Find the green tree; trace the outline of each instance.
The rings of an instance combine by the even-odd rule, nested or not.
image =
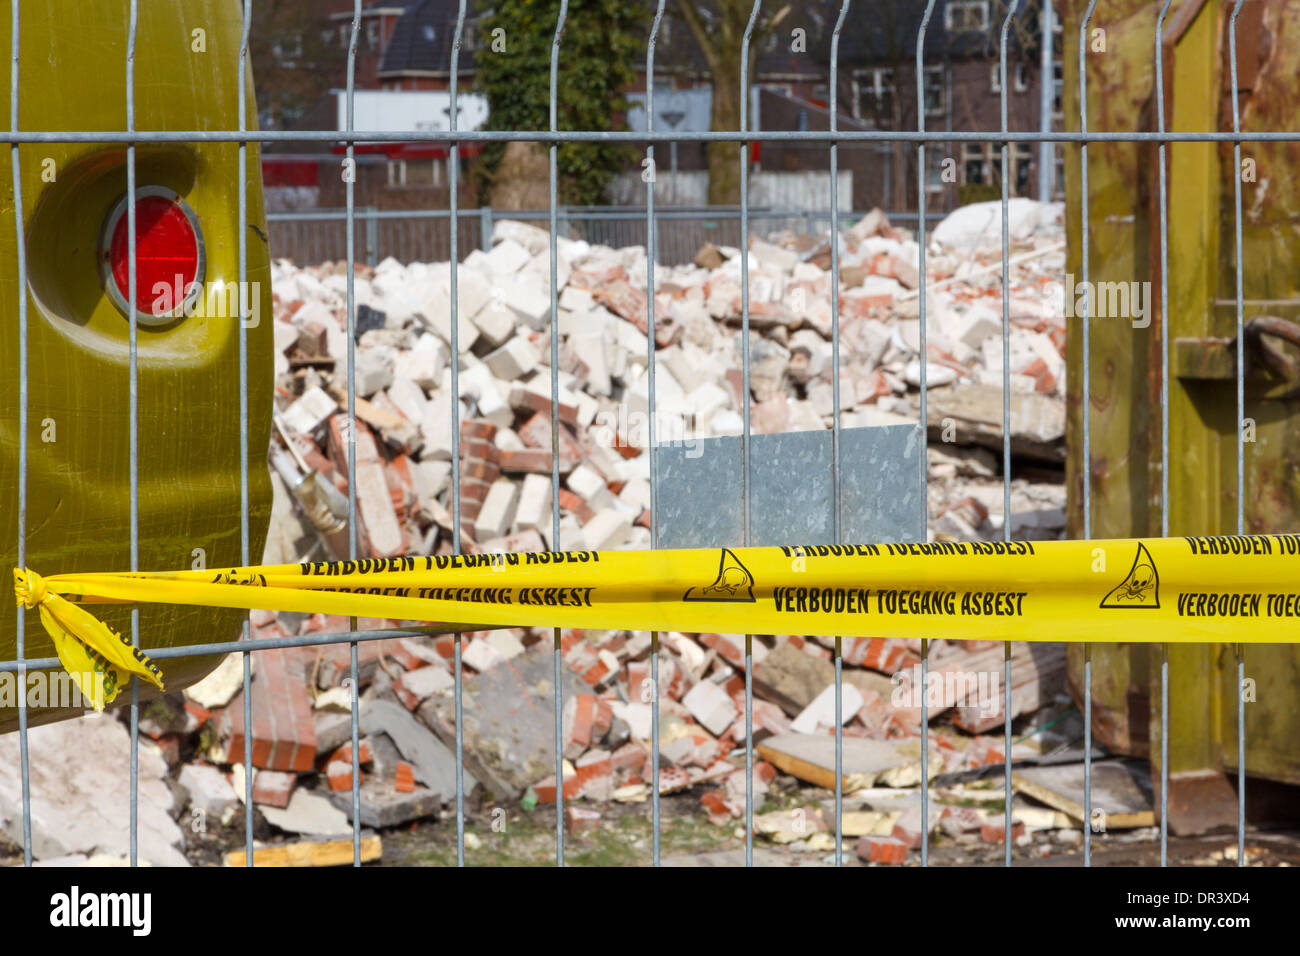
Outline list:
[[[646,0],[570,0],[558,61],[558,130],[603,131],[626,128],[623,90],[637,79],[636,64],[644,61],[644,37],[650,20]],[[497,0],[484,3],[474,53],[477,89],[489,98],[488,130],[549,130],[549,86],[551,50],[560,7],[560,0]],[[561,143],[557,149],[558,198],[563,204],[603,204],[609,180],[633,160],[633,151],[623,143]],[[491,186],[505,152],[505,143],[488,143],[475,170],[481,196]]]

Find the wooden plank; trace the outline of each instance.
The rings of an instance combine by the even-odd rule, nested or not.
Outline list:
[[[311,867],[351,865],[354,861],[353,842],[349,840],[314,842],[298,842],[255,848],[253,854],[254,867]],[[382,855],[381,836],[375,835],[361,839],[361,863],[372,862],[380,859]],[[246,866],[246,853],[242,849],[226,854],[225,861],[226,866]]]

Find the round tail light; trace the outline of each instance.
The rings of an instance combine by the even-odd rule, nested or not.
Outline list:
[[[136,272],[135,311],[137,322],[144,325],[163,325],[193,310],[194,304],[202,295],[205,265],[204,244],[197,217],[178,194],[160,185],[136,189],[135,209],[136,227]],[[128,315],[129,281],[129,257],[127,197],[123,196],[115,205],[105,222],[100,255],[104,285],[108,296],[124,315]]]

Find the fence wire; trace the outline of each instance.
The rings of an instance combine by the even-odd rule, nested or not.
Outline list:
[[[916,143],[918,178],[920,436],[927,424],[926,145],[996,140],[1002,153],[1001,242],[1003,381],[1003,538],[1011,539],[1011,457],[1009,339],[1009,148],[1016,143],[1078,143],[1081,159],[1081,270],[1085,286],[1090,278],[1088,148],[1091,143],[1157,143],[1159,156],[1158,197],[1162,348],[1161,529],[1169,532],[1168,260],[1166,150],[1168,143],[1231,143],[1240,168],[1242,142],[1295,142],[1296,132],[1240,130],[1235,26],[1245,0],[1234,0],[1228,32],[1233,131],[1167,131],[1165,122],[1162,41],[1170,0],[1160,6],[1154,42],[1156,131],[1094,132],[1089,129],[1085,42],[1098,0],[1090,0],[1078,28],[1079,127],[1077,132],[1020,132],[1008,130],[1007,37],[1020,0],[1013,0],[1000,27],[999,59],[1001,128],[997,131],[928,131],[920,108],[916,130],[838,130],[838,43],[852,0],[842,0],[832,36],[829,70],[830,121],[828,131],[761,131],[748,129],[748,52],[763,2],[755,0],[741,43],[739,128],[733,131],[665,132],[654,129],[654,62],[665,2],[658,0],[646,46],[647,130],[604,132],[559,129],[557,80],[569,3],[562,0],[551,46],[547,130],[471,131],[458,129],[459,60],[466,19],[466,0],[459,0],[450,57],[450,131],[384,132],[354,129],[355,69],[363,3],[354,1],[347,57],[346,130],[251,131],[248,127],[246,78],[253,2],[243,0],[238,63],[238,129],[146,132],[135,127],[135,62],[140,0],[128,0],[125,125],[124,131],[20,131],[20,1],[11,0],[11,128],[0,139],[10,144],[18,276],[17,562],[26,566],[29,384],[27,268],[20,146],[43,143],[125,144],[127,196],[136,196],[137,143],[238,143],[238,282],[247,289],[248,143],[344,141],[346,164],[354,169],[356,143],[431,141],[451,144],[449,210],[361,213],[355,207],[354,177],[346,177],[347,442],[349,558],[357,558],[355,327],[356,219],[446,217],[451,224],[481,212],[458,209],[459,144],[513,140],[546,143],[549,155],[550,354],[553,542],[560,542],[557,240],[563,212],[557,201],[557,148],[565,142],[631,142],[643,144],[652,170],[657,142],[736,142],[741,188],[738,216],[743,250],[753,215],[747,200],[750,145],[759,142],[801,142],[828,146],[831,171],[828,222],[833,237],[839,233],[838,146],[874,141]],[[348,644],[350,656],[353,861],[361,865],[358,644],[431,631],[420,629],[358,630],[355,617],[345,632],[252,641],[247,614],[242,624],[244,738],[245,865],[254,865],[251,653],[282,648]],[[648,355],[652,548],[659,546],[655,454],[655,266],[659,223],[674,211],[657,211],[651,182],[643,209],[626,214],[644,221],[648,260]],[[134,307],[128,309],[130,568],[139,570],[138,321]],[[743,413],[741,488],[745,545],[749,544],[751,524],[750,319],[748,255],[740,256]],[[242,564],[250,565],[248,348],[243,293],[238,341],[240,400],[240,553]],[[835,543],[843,543],[840,507],[839,246],[831,241],[833,389],[832,464]],[[563,666],[559,628],[554,631],[556,864],[564,865]],[[1079,317],[1082,339],[1083,537],[1092,537],[1089,301]],[[754,774],[752,635],[745,635],[745,861],[753,865]],[[457,864],[465,865],[462,634],[454,634]],[[1083,865],[1092,865],[1092,647],[1084,645],[1084,780]],[[1163,645],[1160,670],[1160,861],[1168,864],[1169,657]],[[651,642],[653,863],[660,864],[659,633]],[[835,865],[843,863],[843,747],[841,638],[835,638]],[[24,694],[18,694],[24,863],[32,865],[29,727]],[[139,684],[131,678],[130,863],[138,864]],[[1005,642],[1005,866],[1012,864],[1011,642]],[[459,397],[458,296],[459,228],[449,228],[452,396]],[[462,553],[459,401],[450,401],[453,549]],[[1244,527],[1244,355],[1236,351],[1237,533]],[[1237,865],[1245,865],[1245,754],[1244,697],[1237,693],[1238,784]],[[0,671],[15,672],[24,687],[29,669],[59,667],[57,658],[27,659],[24,608],[16,610],[16,660],[0,664]],[[1237,342],[1243,335],[1242,191],[1240,177],[1234,177],[1236,316]],[[926,695],[922,693],[922,866],[929,865],[929,731]],[[924,102],[924,47],[936,0],[927,0],[915,40],[917,102]],[[232,652],[227,642],[148,650],[158,660]],[[135,203],[127,202],[129,305],[135,305],[137,224]],[[919,462],[922,519],[927,518],[927,467],[924,453]],[[131,609],[131,643],[139,647],[139,609]],[[920,667],[924,687],[929,667],[929,641],[923,641]],[[1244,649],[1235,646],[1238,686],[1244,677]],[[479,242],[490,242],[490,212]],[[711,217],[728,217],[729,210],[710,210]]]

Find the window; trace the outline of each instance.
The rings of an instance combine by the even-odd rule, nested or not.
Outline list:
[[[992,144],[967,142],[962,145],[962,182],[966,184],[983,184],[992,182],[992,176],[988,156]]]
[[[926,190],[930,193],[940,193],[946,188],[942,180],[943,165],[947,158],[943,150],[936,148],[926,149]]]
[[[1063,64],[1057,59],[1053,64],[1053,92],[1052,109],[1053,117],[1057,119],[1063,119],[1063,93],[1064,89],[1063,72]]]
[[[1030,195],[1030,175],[1034,157],[1034,152],[1031,143],[1017,143],[1012,145],[1011,154],[1009,160],[1011,166],[1013,187],[1011,195]]]
[[[999,64],[995,63],[990,65],[990,91],[995,94],[1000,94],[1001,90],[1001,74]]]
[[[1001,186],[1001,145],[993,143],[966,143],[962,145],[962,183],[967,184],[981,184]],[[1011,144],[1008,154],[1008,160],[1011,188],[1010,195],[1028,195],[1030,191],[1030,176],[1033,165],[1035,151],[1032,144],[1026,143]]]
[[[950,32],[984,31],[989,27],[989,5],[987,0],[953,0],[946,5],[944,13],[945,28]]]
[[[380,30],[381,24],[376,20],[371,19],[367,24],[366,33],[366,40],[368,49],[373,51],[378,48],[380,41]]]
[[[894,99],[893,71],[889,69],[869,69],[855,72],[854,77],[855,96],[854,117],[881,129],[893,128]]]
[[[924,87],[925,109],[927,115],[943,114],[945,108],[944,85],[944,76],[945,70],[943,66],[924,67]]]
[[[387,164],[387,185],[394,188],[407,187],[426,187],[441,184],[441,170],[436,168],[437,160],[390,160]]]
[[[1027,68],[1025,62],[1018,62],[1015,64],[1014,77],[1014,90],[1017,92],[1026,92],[1029,88]]]

